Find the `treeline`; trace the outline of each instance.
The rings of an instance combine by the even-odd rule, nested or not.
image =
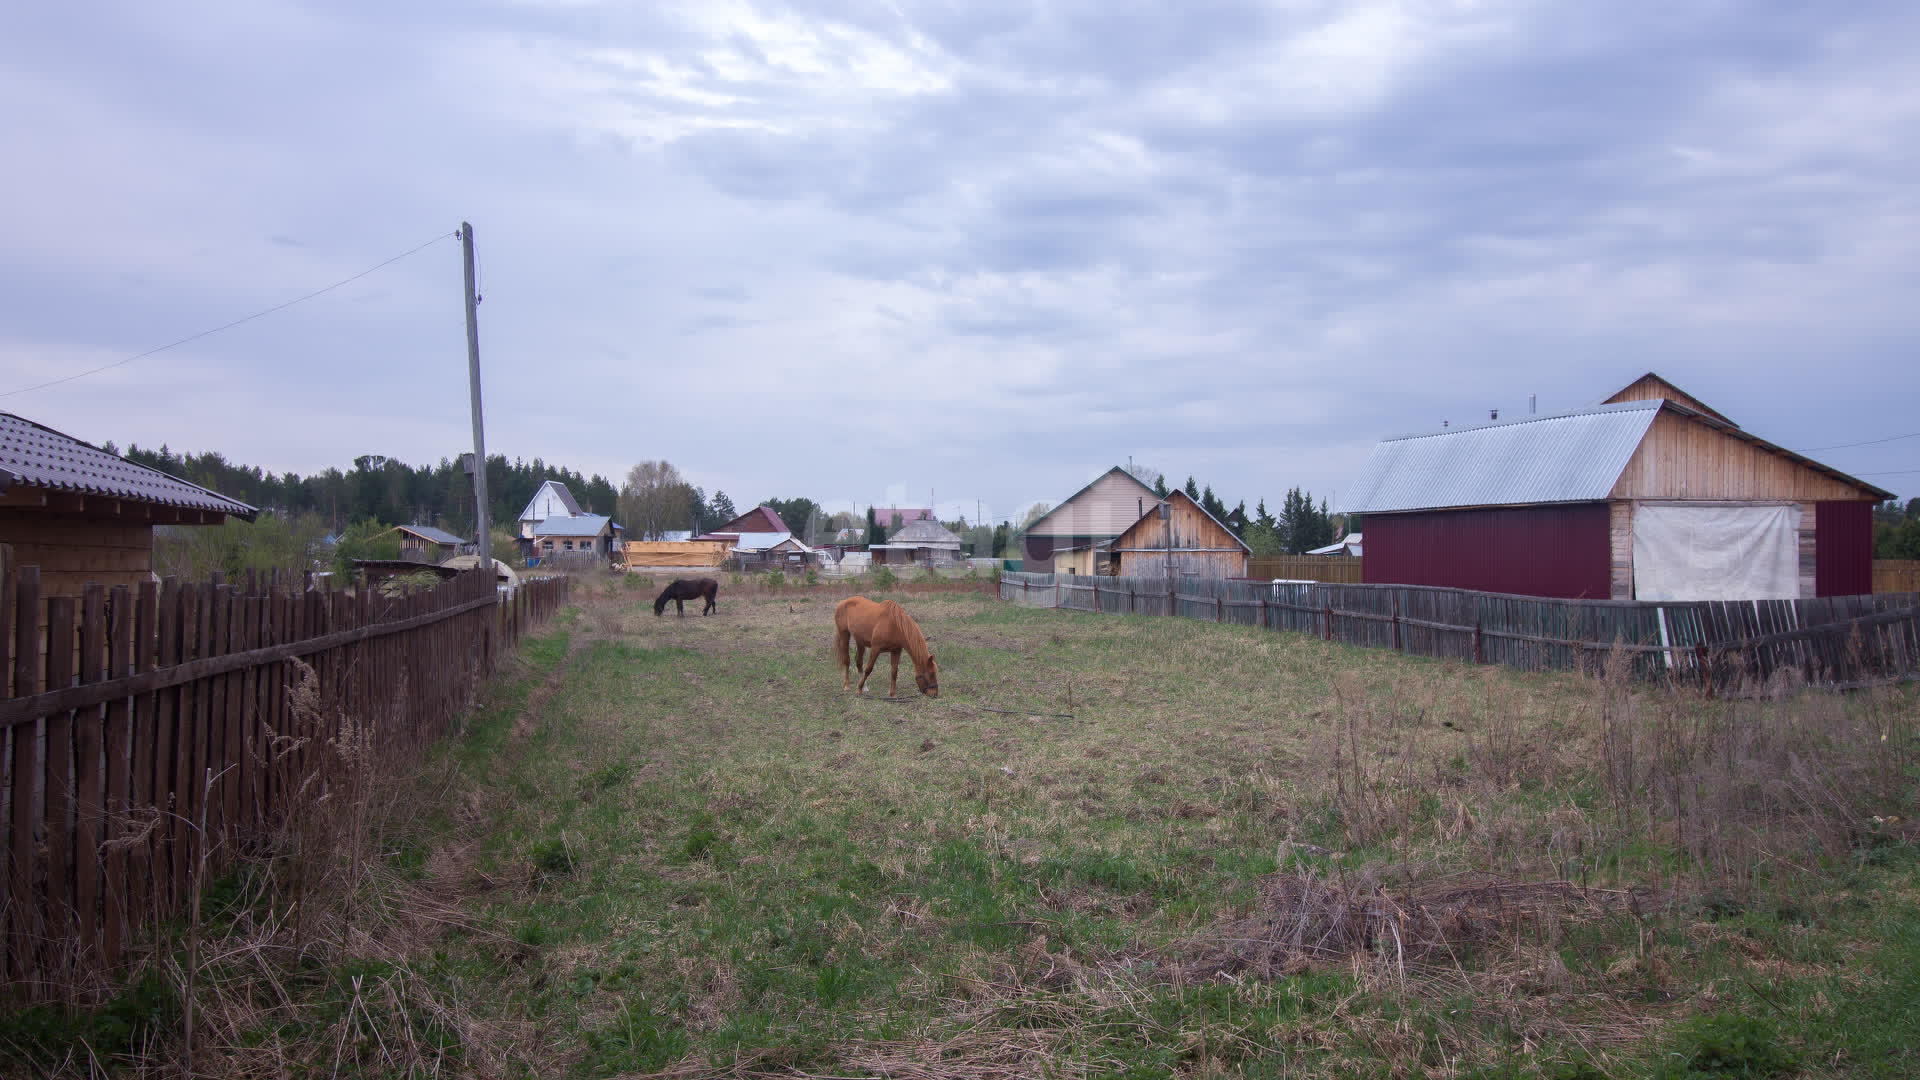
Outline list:
[[[386,455],[364,455],[355,459],[347,472],[335,467],[305,477],[293,472],[276,474],[257,467],[230,462],[221,453],[180,454],[164,445],[157,450],[130,445],[123,454],[128,460],[167,473],[284,517],[318,514],[336,534],[353,522],[374,521],[438,526],[462,536],[472,536],[477,520],[472,480],[459,462],[443,459],[435,465],[412,466]],[[552,479],[567,485],[584,512],[615,514],[617,492],[606,478],[548,464],[541,459],[508,461],[504,455],[490,455],[487,462],[488,503],[493,522],[510,526],[541,484]],[[120,454],[110,442],[102,448]]]
[[[1890,501],[1877,509],[1874,516],[1874,558],[1882,559],[1920,560],[1920,498],[1911,498],[1903,506],[1896,501]]]

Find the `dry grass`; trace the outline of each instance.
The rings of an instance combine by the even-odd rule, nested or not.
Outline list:
[[[1023,610],[964,593],[902,593],[942,662],[942,698],[882,701],[845,694],[830,653],[831,608],[846,588],[722,587],[717,617],[654,617],[651,594],[610,577],[577,590],[568,632],[517,691],[526,709],[493,709],[437,767],[398,779],[361,767],[303,833],[286,835],[203,944],[196,1039],[207,1075],[265,1076],[303,1059],[379,1075],[963,1076],[1232,1074],[1456,1076],[1503,1062],[1581,1062],[1631,1076],[1675,1016],[1753,998],[1749,983],[1835,986],[1857,949],[1793,920],[1847,910],[1842,878],[1866,853],[1903,844],[1913,796],[1914,695],[1896,688],[1843,697],[1774,692],[1729,702],[1626,681],[1621,661],[1594,676],[1530,675],[1358,651],[1304,637],[1170,620]],[[392,853],[431,840],[410,873]]]

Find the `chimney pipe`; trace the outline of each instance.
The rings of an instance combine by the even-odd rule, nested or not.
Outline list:
[[[1498,417],[1498,408],[1490,409],[1490,419],[1497,421]]]

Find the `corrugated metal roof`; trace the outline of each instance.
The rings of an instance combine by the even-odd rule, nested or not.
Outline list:
[[[735,544],[735,549],[752,551],[769,549],[792,538],[790,532],[741,532]]]
[[[136,464],[11,413],[0,413],[0,469],[7,473],[9,482],[60,491],[83,493],[169,506],[213,511],[251,520],[258,514],[256,508],[156,470]]]
[[[936,521],[931,519],[919,519],[903,525],[898,531],[888,536],[887,540],[891,544],[918,544],[959,545],[962,539]]]
[[[1657,399],[1597,406],[1568,413],[1393,437],[1377,444],[1341,509],[1352,513],[1605,500],[1661,408],[1672,404]]]
[[[594,537],[609,525],[609,517],[600,515],[577,515],[579,516],[549,518],[534,526],[533,533],[536,537],[548,536],[561,537]]]
[[[459,545],[471,542],[448,532],[432,526],[414,525],[404,525],[395,528],[413,533],[436,544]]]

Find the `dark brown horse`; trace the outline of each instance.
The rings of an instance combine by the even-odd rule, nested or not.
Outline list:
[[[718,586],[716,579],[703,577],[691,579],[676,579],[667,586],[655,601],[654,606],[656,616],[662,615],[668,602],[673,602],[679,615],[684,616],[684,601],[705,599],[705,606],[701,614],[710,614],[715,611]]]

